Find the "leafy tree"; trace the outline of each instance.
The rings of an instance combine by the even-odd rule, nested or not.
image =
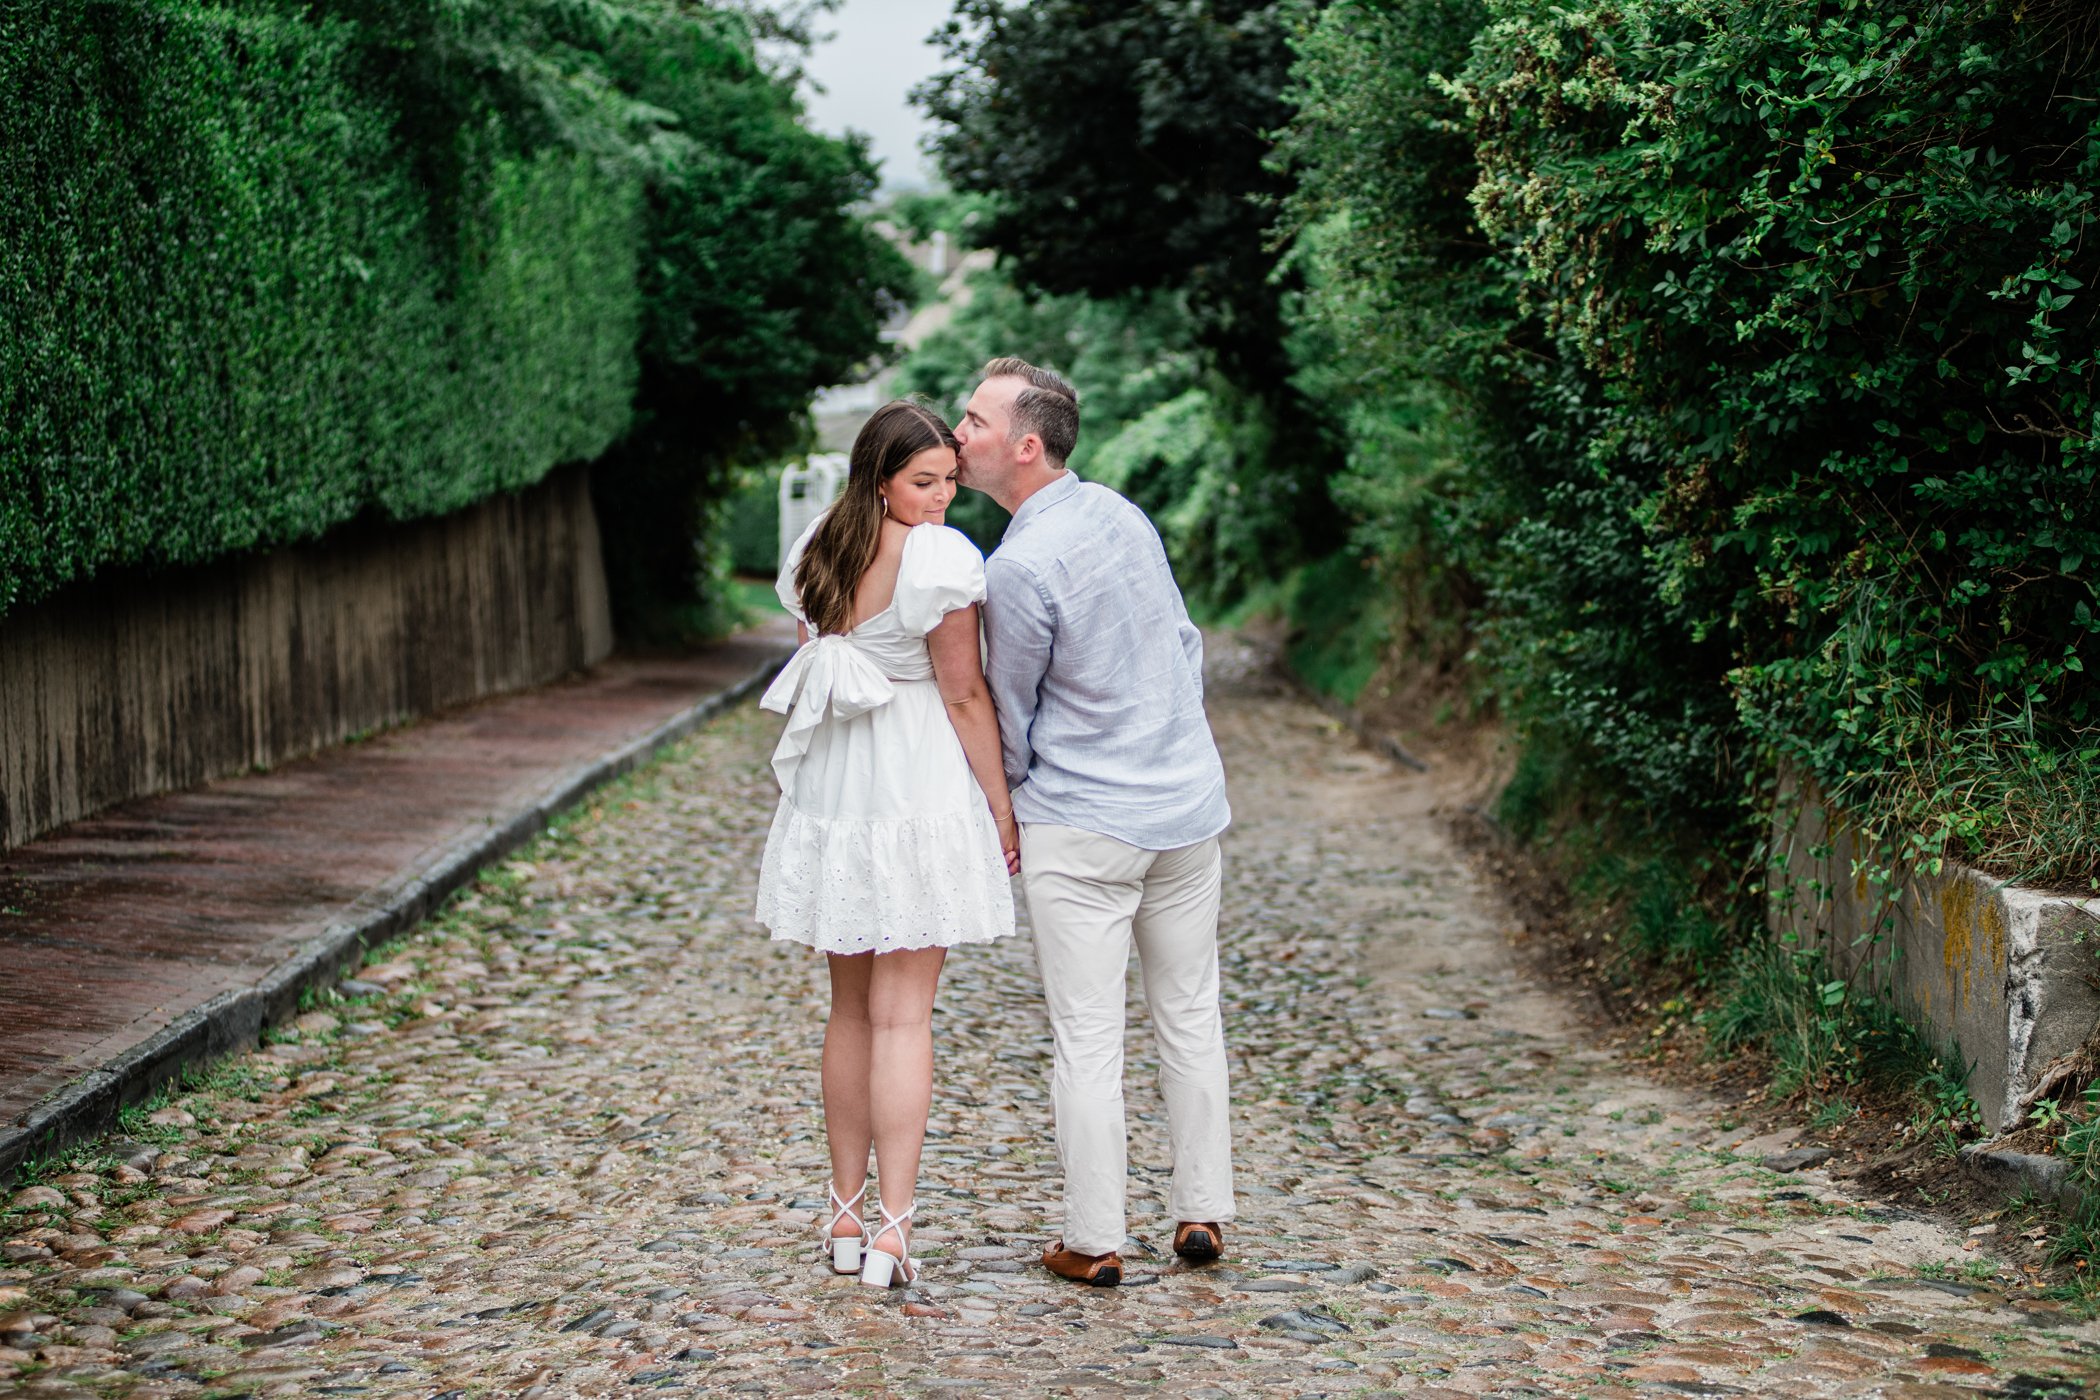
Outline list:
[[[1281,309],[1292,280],[1267,241],[1271,210],[1289,180],[1267,164],[1270,132],[1288,117],[1289,2],[1149,0],[1115,7],[1070,0],[1014,5],[998,0],[960,0],[942,41],[956,66],[922,86],[917,97],[943,128],[932,144],[952,187],[991,199],[976,238],[1009,258],[1014,282],[1041,297],[1085,296],[1103,302],[1167,292],[1185,309],[1190,339],[1215,377],[1201,402],[1171,421],[1196,437],[1158,446],[1177,462],[1205,461],[1202,473],[1167,468],[1159,455],[1128,480],[1173,538],[1185,582],[1223,600],[1267,573],[1333,546],[1343,532],[1324,485],[1334,462],[1316,415],[1291,385]],[[1205,481],[1204,506],[1191,508],[1169,483]]]
[[[650,147],[663,172],[649,184],[642,277],[644,313],[637,429],[598,474],[600,507],[613,521],[623,548],[607,560],[626,633],[647,638],[714,629],[726,566],[716,535],[733,463],[780,455],[806,435],[809,395],[823,385],[851,381],[879,353],[881,324],[914,287],[914,270],[858,213],[874,193],[878,175],[862,141],[833,139],[807,129],[791,77],[767,71],[748,42],[723,46],[695,33],[671,38],[641,29],[625,32],[609,49],[609,71],[635,104],[670,118]],[[697,576],[702,605],[691,606]]]
[[[1246,0],[1146,0],[1106,6],[1087,0],[1041,0],[1018,6],[999,0],[961,0],[940,39],[955,66],[926,83],[916,96],[941,126],[932,147],[952,187],[996,197],[981,239],[1013,259],[1018,281],[1054,294],[1083,294],[1099,298],[1160,289],[1184,290],[1229,372],[1255,383],[1273,382],[1283,371],[1274,256],[1266,245],[1267,207],[1288,185],[1265,164],[1269,133],[1290,115],[1284,92],[1291,59],[1284,5]]]
[[[1178,298],[1168,293],[1133,294],[1111,299],[1033,295],[1016,286],[1002,266],[972,275],[963,302],[948,324],[924,340],[900,365],[895,387],[898,392],[924,394],[954,421],[976,384],[977,371],[991,358],[1009,353],[1062,368],[1079,390],[1083,407],[1081,434],[1069,465],[1081,475],[1095,478],[1102,453],[1132,421],[1194,386],[1205,375],[1200,356],[1191,348],[1191,317]],[[985,498],[966,490],[951,509],[951,521],[988,549],[997,545],[1007,517]],[[1141,505],[1164,511],[1173,501],[1136,492]]]
[[[884,212],[917,241],[927,241],[937,232],[945,233],[960,246],[973,246],[979,242],[986,217],[991,211],[991,200],[983,195],[965,195],[946,190],[906,191],[890,199]]]

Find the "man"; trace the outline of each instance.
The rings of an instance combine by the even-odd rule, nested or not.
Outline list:
[[[1227,1071],[1220,1012],[1216,929],[1220,895],[1219,836],[1229,822],[1223,770],[1203,709],[1201,635],[1189,620],[1156,531],[1139,509],[1105,486],[1080,481],[1065,468],[1080,425],[1076,392],[1061,376],[1012,357],[991,361],[958,429],[961,483],[989,495],[1013,516],[1000,546],[986,563],[987,678],[1000,718],[1005,770],[1021,825],[1021,871],[1055,1038],[1053,1101],[1065,1190],[1064,1236],[1044,1251],[1045,1266],[1065,1278],[1103,1286],[1121,1282],[1127,1147],[1122,1091],[1126,969],[1134,940],[1156,1037],[1173,1154],[1174,1251],[1193,1262],[1219,1258],[1233,1206]]]

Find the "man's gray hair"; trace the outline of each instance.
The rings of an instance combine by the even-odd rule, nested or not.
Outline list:
[[[1024,380],[1027,386],[1015,397],[1009,441],[1014,442],[1033,432],[1042,442],[1047,461],[1062,469],[1076,446],[1079,428],[1079,407],[1077,391],[1062,375],[1013,356],[992,359],[983,367],[983,379],[1012,376]]]

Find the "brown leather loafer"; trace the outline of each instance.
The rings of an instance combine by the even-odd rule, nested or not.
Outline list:
[[[1221,1257],[1223,1250],[1222,1230],[1218,1224],[1209,1222],[1182,1222],[1177,1225],[1173,1246],[1174,1254],[1192,1262],[1211,1262]]]
[[[1121,1276],[1120,1256],[1114,1251],[1100,1255],[1087,1255],[1066,1249],[1061,1239],[1044,1249],[1043,1263],[1050,1272],[1064,1278],[1094,1286],[1109,1287],[1119,1285]]]

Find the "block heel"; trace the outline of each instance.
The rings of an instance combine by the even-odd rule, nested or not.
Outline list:
[[[915,1210],[915,1202],[900,1214],[892,1215],[879,1199],[876,1203],[882,1222],[881,1227],[872,1233],[861,1270],[860,1280],[863,1285],[883,1288],[907,1285],[916,1281],[918,1270],[911,1260],[903,1226]],[[897,1237],[901,1253],[896,1255],[873,1245],[872,1241],[893,1233]]]

